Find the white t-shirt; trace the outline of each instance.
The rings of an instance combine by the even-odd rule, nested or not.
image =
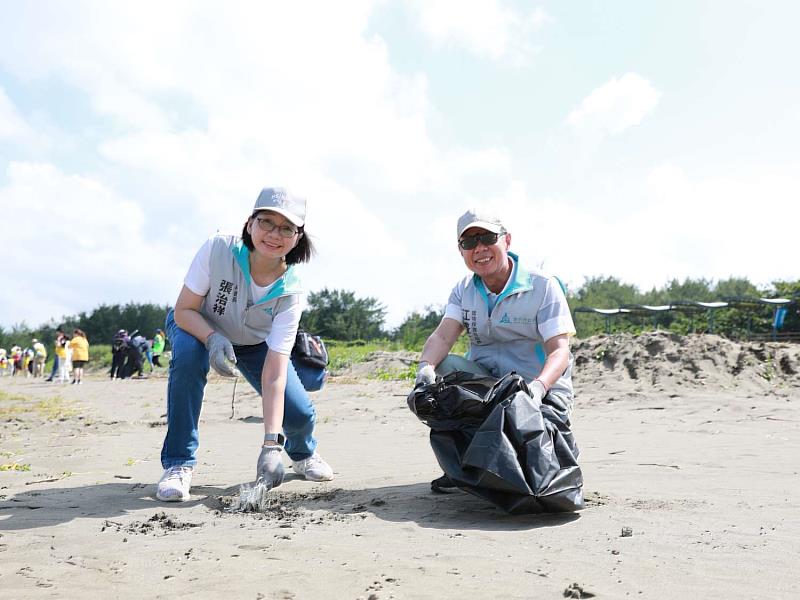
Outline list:
[[[303,303],[299,302],[280,312],[274,317],[271,330],[265,341],[270,349],[281,354],[290,355],[295,342],[298,327],[303,308]],[[184,285],[191,291],[200,296],[206,296],[210,289],[210,265],[211,249],[216,235],[212,237],[204,243],[195,256],[184,279]],[[274,286],[275,282],[267,286],[258,286],[251,280],[250,292],[252,301],[262,297]]]

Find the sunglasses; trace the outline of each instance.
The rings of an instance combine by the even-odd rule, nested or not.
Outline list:
[[[280,236],[286,238],[290,238],[296,234],[298,230],[288,225],[278,225],[268,218],[256,217],[256,220],[261,230],[269,234],[277,228]]]
[[[501,234],[493,233],[486,233],[463,237],[459,239],[458,244],[461,249],[466,250],[470,250],[476,248],[479,243],[488,246],[496,244],[500,236],[506,232],[499,233]]]

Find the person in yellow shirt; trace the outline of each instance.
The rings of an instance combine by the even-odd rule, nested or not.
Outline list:
[[[66,357],[66,345],[68,340],[60,327],[56,331],[56,338],[54,343],[55,355],[51,372],[46,381],[52,381],[59,375],[61,365]]]
[[[47,357],[47,351],[43,343],[34,338],[32,341],[32,348],[34,353],[33,376],[36,377],[44,377],[44,372],[45,364]]]
[[[74,378],[71,384],[82,384],[82,378],[85,366],[89,359],[89,344],[85,333],[80,329],[76,328],[73,333],[73,337],[69,344],[72,354],[72,359]]]

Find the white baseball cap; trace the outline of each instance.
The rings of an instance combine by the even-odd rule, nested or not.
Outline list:
[[[304,225],[306,214],[306,199],[292,194],[285,188],[275,187],[275,188],[263,188],[256,201],[253,209],[253,213],[263,210],[268,210],[279,213],[296,226],[301,227]]]
[[[473,209],[469,209],[458,219],[457,230],[457,237],[460,238],[464,231],[472,227],[478,227],[486,230],[492,233],[499,234],[507,231],[499,218],[493,214],[483,210]]]

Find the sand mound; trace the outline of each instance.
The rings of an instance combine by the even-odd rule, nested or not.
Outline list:
[[[640,335],[620,334],[609,336],[597,336],[572,343],[572,349],[575,359],[574,379],[577,385],[584,387],[624,381],[658,385],[670,384],[720,387],[743,386],[759,389],[800,384],[800,346],[786,343],[738,342],[710,334],[684,336],[663,332],[648,332]]]
[[[407,372],[409,367],[416,366],[419,359],[419,353],[404,351],[397,352],[377,351],[369,354],[363,362],[353,364],[343,369],[337,370],[331,373],[336,376],[359,378],[364,377],[378,377],[385,376],[389,378],[395,378]]]
[[[617,384],[637,384],[663,387],[687,385],[697,387],[711,386],[722,389],[738,387],[755,391],[800,385],[800,345],[783,343],[753,342],[737,342],[716,335],[704,334],[683,336],[667,332],[647,332],[639,335],[626,334],[604,335],[573,341],[571,349],[575,358],[574,379],[576,386],[584,391],[591,386],[604,387]],[[333,372],[334,377],[355,378],[399,378],[418,362],[419,354],[412,352],[377,351],[368,355],[365,360]]]

